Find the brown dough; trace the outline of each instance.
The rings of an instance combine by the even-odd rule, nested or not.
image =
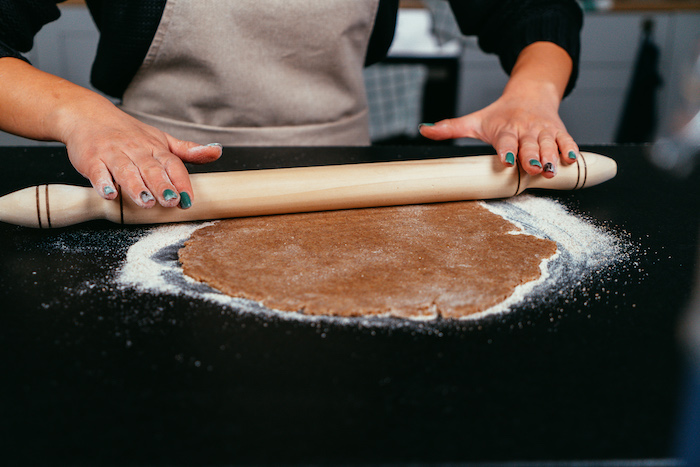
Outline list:
[[[186,274],[230,295],[258,301],[268,308],[317,315],[352,316],[383,314],[404,317],[439,314],[447,318],[456,318],[485,310],[507,298],[519,284],[537,279],[540,275],[540,262],[556,253],[556,243],[529,235],[512,235],[518,227],[474,202],[450,203],[283,215],[225,220],[196,231],[178,254]]]

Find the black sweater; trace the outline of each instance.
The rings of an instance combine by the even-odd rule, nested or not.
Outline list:
[[[554,42],[564,48],[574,60],[574,69],[566,91],[570,92],[577,78],[580,45],[579,38],[583,15],[575,0],[449,0],[463,34],[478,36],[480,46],[485,52],[497,54],[505,71],[510,73],[520,51],[529,44],[538,41]],[[92,71],[91,80],[94,86],[109,95],[120,98],[144,59],[160,21],[166,0],[85,0],[100,33],[100,40]],[[32,48],[35,34],[46,24],[59,18],[60,12],[56,4],[65,0],[0,0],[0,57],[8,56],[25,59],[22,55]],[[394,35],[399,0],[380,0],[375,26],[369,44],[366,60],[367,66],[385,58]]]

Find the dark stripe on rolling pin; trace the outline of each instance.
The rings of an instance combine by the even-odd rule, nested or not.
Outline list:
[[[583,188],[586,186],[587,176],[587,164],[584,156],[582,154],[580,158],[583,160],[584,168],[584,179],[581,188]]]
[[[41,218],[40,204],[39,191],[39,186],[35,186],[36,204],[37,210],[38,222],[39,228],[43,228]]]
[[[580,173],[581,171],[580,162],[580,158],[579,156],[576,160],[577,170],[577,178],[576,183],[574,187],[574,191],[575,190],[579,189]]]
[[[45,185],[46,208],[46,212],[47,218],[48,228],[52,227],[51,223],[50,214],[49,192],[49,184]]]
[[[516,196],[519,192],[519,190],[521,182],[521,171],[520,166],[516,164],[515,168],[516,168],[518,176],[518,181],[515,193],[513,196]]]
[[[123,203],[123,195],[119,186],[118,188],[118,192],[120,207],[120,221],[122,225],[124,224],[124,220]]]

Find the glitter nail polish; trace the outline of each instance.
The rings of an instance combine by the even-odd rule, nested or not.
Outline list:
[[[150,193],[146,191],[142,191],[139,196],[140,196],[141,201],[145,204],[149,203],[149,202],[154,200],[154,198]]]

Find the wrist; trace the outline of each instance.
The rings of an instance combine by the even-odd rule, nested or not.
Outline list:
[[[502,99],[514,100],[524,104],[541,106],[545,105],[557,111],[562,99],[562,92],[557,84],[545,79],[518,78],[509,80],[503,92]]]
[[[67,144],[76,131],[83,128],[99,120],[116,108],[111,102],[102,96],[87,89],[68,83],[66,92],[59,101],[55,102],[53,109],[47,116],[46,125],[55,140]]]

